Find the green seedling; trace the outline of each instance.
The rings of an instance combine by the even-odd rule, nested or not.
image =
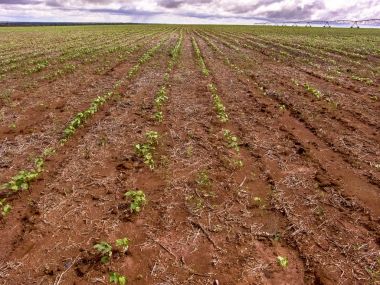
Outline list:
[[[199,172],[196,179],[196,183],[200,186],[203,187],[207,187],[211,185],[211,182],[207,172],[206,171],[202,171],[200,172]]]
[[[101,255],[101,263],[104,264],[109,262],[111,257],[112,257],[112,246],[106,242],[101,242],[99,243],[94,245],[94,249],[96,249]]]
[[[145,143],[136,144],[135,146],[135,150],[138,156],[142,157],[145,164],[146,164],[152,169],[154,169],[155,163],[153,157],[153,152],[158,144],[158,139],[159,137],[158,132],[154,131],[148,131],[145,135],[146,139]]]
[[[54,148],[50,147],[51,148],[46,148],[43,152],[43,156],[46,157],[53,156],[51,155],[55,154],[56,150]]]
[[[109,275],[109,282],[114,283],[120,285],[126,285],[126,284],[128,280],[126,276],[120,274],[115,272],[111,272]]]
[[[124,238],[116,240],[116,246],[121,247],[122,247],[124,253],[126,253],[128,251],[130,240],[127,238]]]
[[[158,111],[154,113],[154,118],[157,122],[161,123],[163,120],[163,113],[162,111]]]
[[[265,208],[264,202],[262,198],[257,196],[255,196],[254,198],[253,196],[252,202],[252,206],[255,207],[263,209]]]
[[[229,162],[230,167],[233,169],[238,169],[243,167],[244,165],[243,161],[240,159],[230,159]]]
[[[140,212],[142,208],[146,203],[146,198],[144,192],[141,190],[133,191],[135,190],[131,190],[127,192],[126,191],[125,196],[126,198],[131,200],[130,206],[130,210],[132,213],[136,212],[136,213]]]
[[[154,163],[153,154],[154,147],[151,146],[147,144],[136,144],[135,146],[135,150],[138,155],[143,158],[144,163],[148,165],[151,169],[154,169],[155,161]]]
[[[44,159],[41,157],[39,157],[35,159],[35,170],[39,173],[41,173],[43,171],[44,163]]]
[[[313,95],[318,99],[320,99],[324,96],[323,95],[320,91],[306,83],[305,82],[304,87],[307,91]]]
[[[212,95],[214,106],[215,109],[218,117],[221,122],[224,123],[228,121],[228,116],[226,113],[226,109],[222,102],[222,101],[217,92],[217,89],[215,85],[211,83],[212,84],[208,84],[208,87],[212,94]]]
[[[238,136],[233,135],[231,131],[229,130],[223,130],[223,134],[225,139],[227,143],[229,148],[232,148],[236,150],[237,151],[239,151],[239,141],[237,137]]]
[[[162,106],[168,99],[168,97],[166,91],[166,87],[164,86],[162,86],[158,91],[156,95],[154,100],[156,108],[159,110],[160,110]]]
[[[157,145],[158,143],[158,139],[159,137],[158,132],[154,131],[149,131],[145,133],[147,134],[146,135],[147,143],[151,145]]]
[[[286,268],[287,267],[289,262],[288,263],[288,259],[287,257],[277,256],[276,260],[277,260],[278,265],[279,265],[284,268]]]
[[[0,199],[0,204],[1,216],[6,217],[4,216],[8,215],[11,210],[11,206],[6,201],[6,199]]]

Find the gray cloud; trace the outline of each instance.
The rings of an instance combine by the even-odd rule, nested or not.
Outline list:
[[[44,2],[41,0],[0,0],[0,5],[4,4],[11,5],[24,5],[39,4]]]
[[[122,21],[124,16],[134,19],[141,19],[149,21],[149,16],[153,19],[179,19],[195,19],[205,20],[210,19],[222,22],[224,18],[230,21],[239,20],[288,21],[326,19],[330,20],[339,19],[347,19],[376,18],[380,13],[380,2],[376,0],[367,0],[347,1],[340,4],[326,0],[306,0],[302,1],[290,0],[237,0],[231,1],[223,0],[106,0],[0,0],[0,21],[12,11],[15,18],[30,15],[30,19],[43,16],[49,14],[49,19],[66,17],[74,21],[83,17],[90,19],[98,17],[111,21],[117,19]],[[29,8],[24,9],[25,5]]]
[[[302,6],[298,5],[288,6],[283,9],[276,11],[271,11],[265,12],[262,16],[269,19],[282,20],[305,20],[310,19],[315,12],[315,11],[320,10],[325,8],[324,2],[316,1],[314,3]]]
[[[214,1],[212,0],[195,0],[191,1],[179,0],[159,0],[158,3],[158,5],[166,8],[172,9],[177,8],[185,4],[191,5],[208,4]]]

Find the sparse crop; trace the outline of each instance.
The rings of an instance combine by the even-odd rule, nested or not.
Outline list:
[[[132,67],[128,73],[128,78],[132,78],[138,71],[140,68],[140,66],[152,58],[152,57],[155,53],[160,47],[162,45],[163,41],[160,41],[157,45],[150,49],[139,59],[137,64]]]
[[[194,37],[192,37],[192,42],[193,48],[195,52],[198,62],[198,63],[201,68],[202,73],[206,76],[208,76],[210,72],[209,71],[207,68],[203,58],[200,50]]]

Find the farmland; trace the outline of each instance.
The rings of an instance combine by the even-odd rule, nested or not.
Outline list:
[[[219,284],[301,284],[380,284],[380,33],[378,29],[354,29],[246,26],[111,25],[106,26],[28,27],[0,28],[0,262],[0,284]]]

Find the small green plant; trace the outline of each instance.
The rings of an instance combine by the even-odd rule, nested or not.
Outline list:
[[[51,155],[55,154],[56,150],[54,148],[50,147],[51,148],[46,148],[43,152],[43,156],[46,157],[53,156]]]
[[[128,281],[127,277],[116,272],[111,272],[109,275],[109,282],[114,283],[120,285],[126,285],[127,281]]]
[[[231,131],[229,130],[223,130],[223,134],[225,139],[227,143],[229,148],[232,148],[236,150],[237,151],[239,151],[239,141],[237,137],[238,136],[233,135]]]
[[[215,85],[211,83],[207,85],[209,86],[208,87],[212,94],[212,95],[214,106],[215,109],[218,117],[221,122],[224,123],[228,121],[228,116],[226,112],[226,109],[222,102],[222,101],[217,92],[217,89]]]
[[[287,257],[277,256],[276,260],[277,260],[278,265],[279,265],[284,268],[286,268],[287,267],[289,262],[288,263],[288,259]]]
[[[101,263],[104,264],[109,262],[111,257],[112,257],[112,246],[106,242],[101,242],[99,243],[94,245],[94,249],[96,249],[101,255]]]
[[[244,165],[243,161],[241,159],[233,158],[229,160],[229,165],[232,169],[236,169],[235,170],[243,167]]]
[[[128,250],[130,241],[129,239],[125,237],[125,238],[120,239],[116,240],[116,246],[122,247],[124,253],[126,253]]]
[[[279,106],[279,110],[283,111],[286,110],[286,106],[284,104],[280,104]]]
[[[44,163],[44,159],[41,157],[37,157],[35,160],[34,165],[35,163],[35,170],[37,173],[41,173],[43,171]]]
[[[6,199],[2,198],[4,199],[0,199],[0,204],[1,216],[6,217],[4,216],[8,215],[11,210],[11,206],[6,201]]]
[[[313,95],[318,99],[320,99],[324,96],[323,95],[320,91],[306,83],[305,82],[304,87],[306,90],[307,91]]]
[[[145,133],[147,134],[146,135],[147,143],[151,145],[157,145],[158,143],[158,139],[159,137],[158,132],[154,131],[149,131]]]
[[[136,144],[135,146],[135,150],[138,155],[143,158],[144,163],[148,165],[151,169],[154,169],[155,161],[154,163],[153,154],[153,150],[156,149],[148,144],[144,143],[145,144]]]
[[[161,123],[163,120],[163,113],[162,111],[158,111],[154,113],[154,118],[157,122]]]
[[[127,192],[126,191],[125,196],[126,198],[131,200],[130,209],[132,213],[137,212],[137,213],[141,211],[142,207],[146,204],[146,198],[144,193],[142,190],[138,190],[134,191],[135,190],[131,190]]]
[[[256,196],[252,198],[252,207],[261,208],[261,209],[265,208],[265,205],[263,199],[260,197]]]
[[[155,163],[153,157],[153,152],[155,149],[158,143],[158,139],[159,137],[158,132],[154,131],[147,131],[145,135],[146,139],[146,143],[140,143],[135,145],[135,150],[138,156],[142,157],[145,164],[146,164],[152,169],[154,169],[155,165]]]
[[[168,97],[166,92],[166,88],[167,87],[163,86],[157,91],[157,93],[154,100],[156,108],[159,110],[161,110],[162,105],[167,101]]]
[[[211,182],[207,172],[205,171],[200,171],[197,175],[196,182],[199,186],[204,187],[210,186],[211,184]]]

